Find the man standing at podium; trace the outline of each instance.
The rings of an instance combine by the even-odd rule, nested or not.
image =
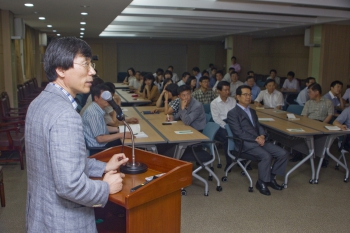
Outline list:
[[[27,193],[26,224],[26,232],[73,232],[78,233],[97,232],[96,227],[93,207],[103,207],[108,200],[108,196],[121,190],[124,175],[116,172],[117,167],[128,161],[124,154],[118,154],[113,156],[110,161],[106,163],[87,158],[81,117],[75,110],[77,104],[74,99],[77,93],[89,93],[92,80],[92,76],[96,73],[91,62],[92,53],[88,43],[73,37],[67,37],[52,41],[47,48],[44,60],[44,69],[50,82],[37,98],[32,101],[27,112],[25,134],[25,143],[27,159],[28,189]],[[103,173],[107,173],[102,180],[90,180],[89,177],[102,177]]]

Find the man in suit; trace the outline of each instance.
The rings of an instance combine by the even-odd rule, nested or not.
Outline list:
[[[117,173],[116,168],[128,161],[124,154],[118,154],[113,156],[110,161],[106,163],[87,158],[81,117],[76,111],[77,104],[74,99],[77,93],[89,93],[92,80],[92,76],[96,73],[91,62],[92,53],[88,44],[80,39],[71,37],[57,39],[51,42],[47,48],[44,59],[44,69],[50,82],[37,98],[29,106],[26,118],[25,141],[27,160],[27,176],[28,182],[26,216],[26,231],[30,233],[45,232],[55,232],[93,233],[97,232],[93,207],[103,207],[107,203],[109,194],[119,192],[122,188],[123,174]],[[103,180],[92,180],[88,177],[101,177],[105,173]]]
[[[255,187],[264,195],[269,195],[271,194],[267,186],[277,190],[283,190],[282,186],[278,185],[275,179],[275,175],[284,175],[288,159],[288,152],[281,148],[267,141],[266,140],[266,134],[264,130],[260,125],[255,110],[249,108],[252,98],[251,87],[247,85],[242,85],[237,88],[236,93],[236,97],[238,101],[236,107],[229,111],[227,115],[227,122],[235,136],[245,141],[242,152],[242,158],[253,159],[258,160],[258,180]],[[271,169],[272,159],[276,160]]]

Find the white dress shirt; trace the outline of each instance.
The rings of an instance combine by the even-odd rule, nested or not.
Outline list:
[[[287,78],[284,82],[282,88],[291,89],[296,89],[296,91],[299,91],[300,89],[298,80],[295,78],[293,78],[292,81],[289,81]]]
[[[283,95],[282,93],[276,90],[274,90],[270,95],[267,90],[264,90],[260,92],[258,96],[255,100],[257,102],[261,102],[263,99],[264,105],[265,106],[271,108],[275,108],[278,106],[284,106],[284,102]]]
[[[243,82],[242,82],[238,80],[234,83],[232,82],[231,81],[230,88],[230,92],[231,96],[234,96],[232,97],[236,96],[236,90],[239,86],[243,85]]]
[[[228,111],[229,111],[236,106],[236,101],[234,98],[230,97],[228,97],[225,103],[219,96],[217,98],[212,101],[210,105],[212,117],[215,123],[219,124],[222,128],[225,128],[226,123],[222,120],[227,119],[227,115]]]
[[[343,96],[341,97],[346,101],[347,99],[350,103],[350,88],[347,88],[347,89]]]

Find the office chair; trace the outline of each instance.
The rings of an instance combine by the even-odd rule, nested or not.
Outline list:
[[[302,111],[304,107],[304,106],[292,104],[290,105],[289,105],[286,111],[297,115],[301,115]]]
[[[206,115],[206,123],[210,122],[211,120],[212,122],[212,117],[211,113],[205,113]]]
[[[228,124],[227,125],[226,123],[225,128],[227,130],[228,138],[228,155],[231,157],[233,161],[229,167],[225,170],[225,176],[222,177],[222,182],[226,182],[228,178],[228,171],[236,164],[240,165],[239,166],[243,171],[240,173],[244,176],[248,176],[247,177],[250,183],[248,190],[249,192],[253,192],[253,183],[251,178],[248,172],[247,171],[247,167],[254,158],[251,156],[246,154],[242,154],[242,149],[243,149],[244,141],[241,139],[234,137],[234,136]],[[244,165],[243,166],[242,162],[246,161]],[[243,155],[244,159],[240,157]]]
[[[345,154],[348,153],[349,153],[349,149],[350,149],[348,145],[346,144],[349,143],[349,137],[346,135],[342,137],[341,136],[342,140],[339,150],[341,154],[340,155],[338,159],[340,162],[342,158],[344,162],[344,164],[347,168],[347,164]],[[339,164],[337,163],[335,167],[335,170],[339,170]],[[344,180],[344,182],[348,183],[348,178],[345,177]],[[339,138],[338,139],[339,141]]]
[[[210,113],[211,112],[210,108],[210,104],[203,104],[204,109],[205,113]]]
[[[219,125],[213,122],[208,122],[204,129],[202,133],[207,136],[211,140],[202,143],[198,143],[186,148],[185,152],[181,158],[181,160],[193,162],[199,163],[197,164],[201,165],[192,172],[192,176],[203,182],[205,186],[205,190],[204,195],[208,197],[208,184],[206,180],[197,174],[200,170],[204,169],[208,171],[209,175],[208,180],[212,181],[212,177],[216,178],[217,184],[216,190],[220,192],[222,188],[220,184],[220,181],[216,175],[211,169],[208,165],[212,164],[215,159],[215,142],[213,140],[217,131],[220,127]],[[210,154],[207,151],[203,150],[203,147],[209,148]],[[186,195],[187,193],[185,189],[182,190],[182,195]],[[216,153],[218,153],[217,151],[216,149]]]

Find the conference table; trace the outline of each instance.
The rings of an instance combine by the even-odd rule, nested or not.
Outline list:
[[[120,96],[121,98],[122,107],[123,106],[132,106],[145,105],[151,103],[151,101],[147,99],[143,99],[141,95],[136,96],[138,97],[134,97],[132,96],[137,94],[132,93],[127,89],[128,90],[120,89],[116,89],[116,94]]]
[[[303,116],[295,115],[298,120],[288,120],[287,115],[288,112],[283,111],[274,109],[265,109],[257,108],[256,110],[259,117],[272,118],[278,121],[282,121],[284,128],[290,127],[290,123],[293,123],[295,129],[302,128],[305,132],[298,132],[301,134],[297,136],[305,139],[305,140],[310,152],[306,158],[305,158],[292,168],[286,175],[285,180],[285,185],[288,180],[288,176],[296,169],[300,166],[310,158],[312,171],[312,177],[309,182],[313,184],[318,184],[319,180],[319,176],[321,168],[322,162],[324,158],[325,153],[327,153],[331,159],[335,161],[346,170],[346,174],[343,182],[348,182],[349,173],[349,169],[345,164],[341,162],[330,152],[330,148],[335,139],[340,136],[350,133],[349,131],[341,131],[329,130],[324,126],[330,126],[329,124],[310,119]],[[282,142],[281,143],[305,154],[305,152],[298,144],[294,144],[287,140]],[[272,132],[277,131],[281,126],[275,125],[270,122],[259,122],[264,126],[268,128],[272,129]],[[320,157],[320,159],[316,173],[314,174],[313,154],[311,152]],[[313,137],[305,135],[309,132],[311,132],[310,129],[314,130]],[[275,135],[276,141],[281,141],[281,135]],[[288,133],[284,131],[284,135],[288,135]]]
[[[200,142],[209,141],[209,138],[204,135],[190,126],[186,125],[181,121],[178,121],[170,125],[163,125],[164,122],[166,122],[166,115],[162,112],[155,114],[143,114],[143,111],[151,111],[155,109],[155,106],[139,106],[134,109],[139,112],[140,115],[152,125],[155,130],[159,132],[166,139],[168,143],[173,143],[177,144],[175,149],[174,158],[180,159],[186,148],[189,146]],[[175,131],[185,132],[183,134],[176,134]],[[191,133],[185,133],[189,131]]]
[[[128,89],[129,91],[129,88],[127,84],[119,83],[114,83],[115,89]]]
[[[181,121],[176,122],[171,125],[164,125],[161,123],[165,122],[166,116],[162,112],[158,114],[143,114],[143,111],[150,111],[155,109],[155,106],[140,106],[138,107],[122,107],[122,110],[126,118],[135,117],[139,118],[139,123],[141,127],[141,131],[149,136],[146,138],[137,138],[137,134],[135,140],[135,146],[139,147],[143,147],[156,153],[157,151],[156,144],[163,143],[172,143],[177,144],[174,154],[174,158],[180,159],[185,149],[190,145],[195,144],[200,142],[209,141],[209,138],[204,135],[190,126],[186,125]],[[125,142],[126,145],[132,145],[131,139],[126,139]],[[181,131],[186,133],[184,134],[176,134],[175,131]]]

